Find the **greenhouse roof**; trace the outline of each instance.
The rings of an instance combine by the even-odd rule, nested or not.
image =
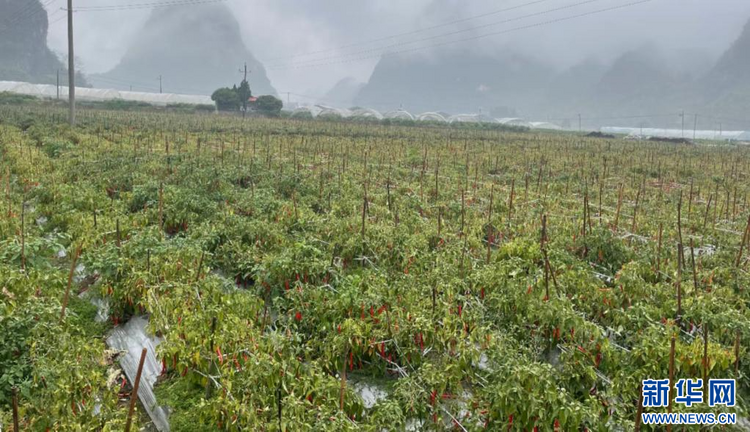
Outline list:
[[[155,93],[124,91],[105,89],[81,87],[76,87],[76,98],[83,101],[96,101],[121,100],[143,102],[155,105],[162,105],[183,103],[194,105],[198,104],[215,105],[209,96],[191,95],[164,93]],[[43,98],[56,98],[58,88],[54,85],[36,84],[8,81],[0,81],[0,91],[33,96]],[[67,86],[60,86],[60,97],[67,98],[68,92]]]

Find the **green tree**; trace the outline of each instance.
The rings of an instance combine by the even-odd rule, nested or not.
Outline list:
[[[278,116],[283,106],[283,102],[279,99],[273,96],[269,95],[265,95],[258,97],[255,103],[255,107],[258,112],[264,115],[274,117]]]
[[[218,111],[237,111],[240,106],[240,100],[238,92],[235,87],[234,89],[228,88],[227,87],[218,89],[212,94],[211,99],[216,103]]]
[[[238,88],[235,89],[237,94],[243,110],[245,113],[247,110],[248,99],[252,96],[252,93],[247,80],[243,80]]]

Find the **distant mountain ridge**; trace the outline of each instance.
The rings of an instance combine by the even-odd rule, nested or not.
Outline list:
[[[253,95],[277,94],[266,74],[264,66],[252,55],[243,42],[239,23],[225,4],[196,4],[189,7],[175,6],[155,9],[118,65],[108,72],[92,76],[91,80],[96,86],[128,90],[132,84],[133,90],[148,91],[159,91],[158,77],[162,76],[164,92],[209,95],[218,88],[236,85],[243,79],[239,70],[246,61],[249,72],[248,79]]]
[[[417,111],[442,110],[452,112],[475,112],[480,109],[488,111],[497,105],[523,107],[530,102],[529,97],[540,91],[539,83],[549,81],[554,74],[553,70],[545,65],[518,54],[506,51],[493,57],[468,51],[449,51],[438,52],[429,57],[385,56],[376,66],[369,81],[355,99],[355,104],[361,106],[374,106],[395,109],[402,105],[408,110]]]
[[[385,55],[376,66],[368,83],[364,86],[355,100],[357,105],[393,109],[401,105],[414,112],[445,110],[451,113],[489,111],[517,112],[521,116],[533,119],[560,118],[576,119],[578,113],[605,118],[602,124],[616,120],[623,125],[644,125],[654,127],[674,126],[679,119],[668,115],[681,112],[702,113],[706,128],[714,126],[708,123],[710,118],[744,116],[750,109],[750,20],[741,35],[718,60],[700,51],[662,52],[648,45],[624,53],[607,66],[589,59],[565,71],[560,72],[523,54],[507,52],[492,56],[451,49],[424,56],[402,57]],[[750,128],[750,115],[746,121],[737,121],[735,127]],[[590,127],[601,125],[591,122]]]
[[[61,70],[61,83],[67,85],[67,69],[52,51],[47,47],[48,17],[40,0],[0,0],[0,80],[19,81],[43,84],[55,84],[56,80],[57,70]],[[77,81],[77,85],[86,85],[85,80],[79,75]]]

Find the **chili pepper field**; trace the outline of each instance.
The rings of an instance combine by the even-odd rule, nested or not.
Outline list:
[[[107,335],[136,316],[148,318],[148,332],[161,340],[154,353],[162,369],[153,387],[159,405],[166,407],[172,431],[400,431],[404,430],[515,431],[630,431],[655,427],[637,424],[641,379],[736,378],[738,402],[734,408],[678,405],[645,412],[732,412],[747,417],[750,365],[749,184],[750,148],[726,142],[686,144],[588,137],[575,133],[428,125],[412,126],[200,115],[83,110],[75,130],[64,124],[64,111],[45,107],[5,108],[0,115],[0,426],[12,431],[14,398],[22,431],[120,431],[125,428],[132,384],[120,371],[118,352],[106,346]],[[136,405],[132,431],[152,427],[142,405]]]

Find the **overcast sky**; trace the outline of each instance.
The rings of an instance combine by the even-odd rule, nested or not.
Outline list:
[[[649,45],[674,54],[688,55],[692,52],[705,51],[717,57],[739,35],[745,22],[750,18],[750,0],[655,0],[610,11],[525,29],[518,28],[639,1],[635,0],[591,0],[578,6],[549,13],[544,12],[587,0],[538,0],[531,5],[375,43],[339,48],[349,44],[363,42],[531,3],[526,0],[226,0],[240,23],[245,43],[254,55],[266,65],[271,82],[278,91],[322,95],[341,78],[352,77],[360,81],[367,81],[384,45],[391,51],[420,47],[492,32],[506,32],[450,46],[489,52],[510,47],[562,68],[590,58],[608,61],[625,51]],[[151,12],[143,10],[76,13],[76,54],[87,73],[104,72],[116,65]],[[65,0],[54,0],[48,7],[50,18],[49,45],[57,52],[66,52],[66,22],[61,8]],[[75,0],[74,7],[116,5],[155,2],[144,0]],[[415,40],[460,30],[464,33],[409,44]],[[429,55],[430,48],[410,51],[408,55]],[[320,53],[301,57],[289,57],[312,52]],[[310,61],[324,66],[308,67]],[[348,57],[337,57],[348,53],[358,53]],[[533,17],[523,17],[535,13],[541,13]]]

